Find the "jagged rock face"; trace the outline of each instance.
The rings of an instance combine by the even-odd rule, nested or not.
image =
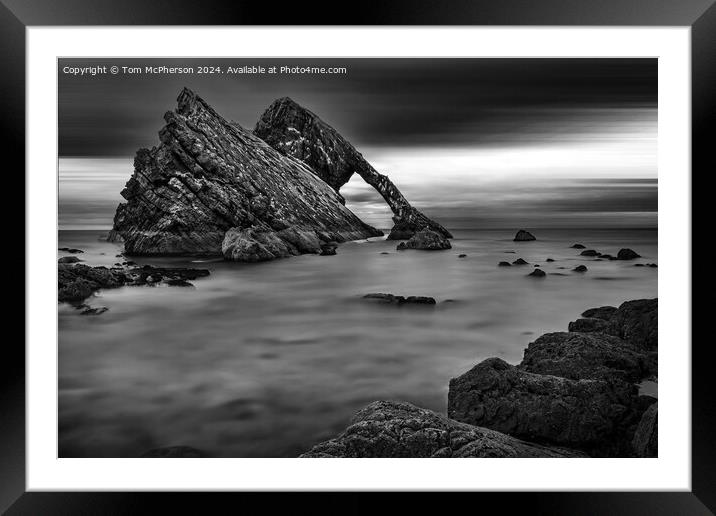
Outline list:
[[[407,239],[420,229],[427,227],[447,238],[453,237],[444,227],[429,218],[413,207],[409,203],[388,177],[377,172],[350,143],[341,136],[336,130],[310,111],[302,107],[289,98],[285,97],[273,102],[269,108],[263,113],[254,130],[254,134],[261,138],[280,153],[297,159],[308,165],[314,172],[337,192],[349,180],[353,173],[357,173],[380,193],[390,207],[394,214],[395,227],[387,239]]]
[[[380,457],[386,458],[417,457],[585,457],[581,453],[561,448],[548,447],[525,442],[497,432],[456,422],[434,412],[403,402],[377,401],[360,410],[354,417],[351,425],[336,438],[319,444],[300,457],[305,458],[326,458],[349,457],[357,458]]]
[[[614,456],[627,455],[632,452],[631,441],[642,414],[653,399],[639,396],[634,385],[619,381],[573,380],[561,377],[526,372],[497,358],[484,361],[466,373],[450,381],[448,400],[448,417],[469,424],[486,427],[521,439],[583,450],[593,456]]]
[[[268,256],[277,257],[306,252],[306,247],[296,243],[295,234],[303,234],[308,240],[343,241],[378,236],[382,233],[362,222],[344,206],[341,197],[301,162],[277,152],[262,140],[234,123],[229,123],[192,91],[184,89],[178,98],[178,110],[165,114],[166,125],[159,133],[161,144],[149,150],[140,148],[135,159],[135,171],[122,193],[127,202],[119,205],[115,217],[112,238],[124,240],[126,254],[138,255],[182,254],[187,255],[222,255],[240,261],[250,261]],[[268,250],[257,249],[267,241],[274,243]],[[247,235],[248,243],[237,239],[237,235]],[[224,242],[228,230],[230,241]]]

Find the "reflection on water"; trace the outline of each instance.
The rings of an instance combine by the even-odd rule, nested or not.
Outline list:
[[[104,291],[89,301],[92,306],[107,306],[110,311],[98,316],[82,316],[68,305],[59,305],[59,444],[61,456],[136,456],[156,446],[190,445],[216,456],[259,457],[293,457],[345,427],[355,410],[375,399],[400,399],[445,413],[448,381],[486,357],[497,356],[518,363],[527,344],[546,331],[561,331],[586,308],[657,295],[657,269],[633,266],[632,262],[594,261],[569,248],[574,241],[613,255],[621,247],[631,247],[643,256],[642,262],[657,262],[657,234],[655,230],[536,230],[538,242],[512,243],[513,232],[505,230],[457,231],[452,250],[437,252],[395,251],[395,242],[380,240],[342,244],[335,257],[302,256],[260,264],[239,264],[210,261],[196,263],[174,258],[135,259],[139,263],[210,268],[211,276],[194,281],[195,288],[129,287]],[[115,263],[121,247],[98,240],[98,232],[60,231],[60,245],[85,249],[80,257],[92,265]],[[371,304],[360,297],[371,292],[434,296],[439,303],[433,308]],[[551,273],[544,280],[525,277],[533,266],[498,268],[497,262],[521,257]],[[571,269],[582,262],[590,268],[586,274],[571,273]]]

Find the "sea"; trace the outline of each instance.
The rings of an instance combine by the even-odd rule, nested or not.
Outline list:
[[[586,309],[657,296],[657,268],[633,266],[637,263],[658,263],[656,228],[582,228],[530,227],[537,241],[513,242],[517,227],[483,228],[463,220],[448,251],[396,251],[396,242],[381,237],[341,244],[335,256],[305,255],[256,264],[229,263],[221,260],[186,258],[130,258],[139,264],[207,268],[212,274],[194,281],[191,288],[163,286],[128,287],[99,291],[86,304],[110,310],[91,317],[65,303],[58,303],[59,411],[59,456],[64,457],[136,457],[152,448],[177,445],[192,446],[214,457],[294,457],[345,429],[358,409],[375,400],[403,400],[445,414],[449,381],[488,357],[499,357],[513,364],[519,363],[528,344],[545,332],[562,331]],[[108,243],[99,228],[58,231],[58,246],[84,250],[78,256],[88,264],[109,266],[121,261],[122,244]],[[376,292],[435,297],[436,306],[385,305],[362,298]],[[643,256],[634,261],[601,261],[580,256],[574,242],[612,255],[625,246]],[[537,264],[548,274],[542,279],[527,276]],[[522,257],[529,265],[498,267],[500,261],[512,262]],[[589,268],[584,274],[571,270],[582,263]]]

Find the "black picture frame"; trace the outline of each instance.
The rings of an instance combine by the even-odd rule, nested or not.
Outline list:
[[[275,3],[240,0],[0,0],[0,91],[2,139],[7,156],[18,160],[11,168],[6,162],[5,181],[16,180],[13,192],[25,191],[23,178],[25,139],[25,28],[31,26],[96,25],[414,25],[686,26],[691,27],[692,75],[692,185],[702,183],[716,168],[709,128],[716,120],[716,0],[476,0],[442,1],[424,0],[362,1],[348,11],[336,2],[296,2],[278,7]],[[484,509],[520,506],[536,514],[710,514],[716,510],[716,405],[713,400],[712,372],[714,353],[711,341],[692,339],[692,492],[601,493],[483,493],[451,495],[450,505],[470,497],[469,504]],[[10,514],[81,514],[140,513],[149,508],[148,501],[160,503],[168,511],[173,504],[184,512],[199,509],[206,514],[209,502],[236,504],[235,496],[243,496],[242,504],[257,499],[254,494],[66,493],[25,492],[25,350],[19,338],[10,339],[7,331],[3,346],[4,355],[0,407],[0,509]],[[280,501],[289,503],[294,511],[349,513],[376,510],[379,494],[329,494],[334,500],[315,501],[308,494],[294,493]],[[697,211],[692,200],[692,221],[709,220],[708,214]],[[17,262],[24,249],[15,240],[12,259]],[[409,503],[425,507],[424,496],[414,495]],[[270,509],[277,499],[261,500],[264,510]],[[32,309],[17,301],[14,309]],[[682,346],[689,343],[665,343]],[[25,277],[33,272],[25,269]]]

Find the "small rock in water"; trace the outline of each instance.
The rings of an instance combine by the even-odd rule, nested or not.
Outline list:
[[[532,241],[536,240],[536,237],[528,231],[521,229],[516,234],[513,240],[516,241]]]
[[[335,242],[327,242],[329,243],[322,244],[321,247],[321,251],[320,255],[323,256],[332,256],[337,254],[336,249],[338,244]]]
[[[467,254],[462,254],[458,255],[459,258],[463,258],[467,257]]]
[[[528,264],[528,262],[521,258],[518,258],[518,259],[512,262],[515,265],[524,265]]]
[[[528,276],[536,277],[540,277],[541,278],[546,276],[546,274],[543,270],[539,269],[534,269]]]
[[[401,296],[385,293],[371,293],[363,296],[364,299],[372,299],[383,303],[400,305],[407,304],[412,304],[435,305],[436,303],[435,298],[424,296],[408,296],[410,297]]]
[[[623,248],[619,250],[619,251],[616,259],[621,260],[630,260],[641,257],[641,256],[634,251],[628,248]]]
[[[585,249],[585,246],[581,244],[577,243],[576,243],[572,245],[571,248],[578,249]]]
[[[62,257],[58,259],[58,263],[61,263],[68,264],[81,262],[82,260],[75,256],[65,256],[67,257]]]
[[[586,266],[584,265],[580,265],[572,269],[576,272],[585,272],[588,270]]]
[[[590,249],[588,250],[583,251],[579,254],[582,256],[593,257],[599,256],[599,253],[595,250]]]
[[[63,248],[59,248],[58,250],[66,252],[75,254],[80,253],[84,253],[84,251],[79,249],[74,248],[62,247]]]
[[[384,252],[379,253],[382,255],[387,255],[391,253],[387,252],[384,251]]]
[[[88,307],[81,312],[81,315],[98,315],[108,311],[108,307],[98,307],[94,308]]]
[[[504,251],[505,254],[514,254],[517,252],[513,250],[507,250],[509,251]]]
[[[555,260],[551,258],[547,258],[546,261],[546,262],[550,262],[549,263],[556,261]]]
[[[502,261],[498,263],[498,266],[503,267],[510,267],[511,265],[510,263],[505,261]]]
[[[636,267],[644,267],[645,265],[646,264],[638,263],[633,265]]]
[[[647,266],[652,268],[656,268],[659,266],[655,263],[650,263],[648,264],[647,265]]]
[[[534,266],[535,268],[539,268],[540,266],[540,264],[535,264]]]
[[[420,250],[443,250],[451,248],[451,244],[447,238],[440,234],[427,228],[426,228],[418,232],[406,242],[402,242],[397,246],[397,250],[415,249]]]

